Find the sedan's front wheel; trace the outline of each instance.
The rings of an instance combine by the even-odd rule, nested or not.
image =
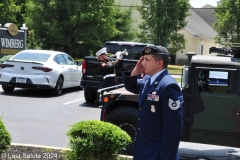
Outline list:
[[[61,95],[63,88],[63,83],[64,81],[62,76],[60,76],[57,81],[55,88],[52,90],[52,94],[56,96],[57,96]]]
[[[7,93],[9,93],[14,92],[12,91],[16,88],[14,86],[10,86],[2,85],[2,89]]]

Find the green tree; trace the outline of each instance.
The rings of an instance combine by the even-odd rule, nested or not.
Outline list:
[[[215,10],[217,20],[214,25],[214,29],[218,32],[218,34],[215,39],[216,39],[216,42],[221,44],[225,45],[228,43],[240,43],[240,0],[222,0],[222,4],[218,6]]]
[[[27,25],[31,31],[30,36],[32,40],[30,41],[31,46],[37,46],[43,49],[50,49],[63,51],[74,57],[79,57],[81,58],[87,55],[95,54],[96,51],[102,46],[104,42],[113,38],[114,37],[123,37],[131,38],[130,32],[126,32],[129,22],[125,23],[122,22],[121,24],[126,24],[126,27],[121,27],[123,26],[119,24],[117,28],[116,25],[121,22],[121,15],[119,18],[115,19],[119,14],[128,18],[129,11],[123,12],[118,12],[114,4],[115,0],[80,0],[73,1],[71,0],[40,0],[36,1],[30,0],[27,4],[27,14],[26,19]],[[121,32],[120,29],[124,29]]]
[[[24,23],[25,23],[24,18],[25,14],[26,16],[26,6],[25,4],[30,0],[16,0],[15,3],[15,5],[19,7],[20,10],[18,14],[16,14],[16,21],[17,19],[16,23],[19,27],[20,30],[20,26],[21,28]]]
[[[0,10],[1,14],[0,17],[1,21],[0,22],[2,25],[3,26],[7,23],[13,23],[17,25],[19,30],[25,22],[24,20],[24,16],[26,16],[26,6],[25,4],[29,1],[33,1],[31,0],[0,0]]]
[[[156,45],[160,45],[164,46],[168,48],[171,54],[176,54],[177,51],[185,48],[185,40],[183,35],[178,32],[183,29],[186,25],[185,19],[188,15],[189,5],[189,0],[170,0],[172,1],[166,0],[142,0],[142,6],[138,9],[141,15],[143,22],[139,26],[141,30],[141,34],[139,35],[139,39],[144,42],[152,43]]]
[[[108,40],[123,41],[129,41],[133,40],[136,36],[137,32],[136,29],[133,28],[132,24],[134,20],[131,18],[132,14],[132,10],[131,8],[125,9],[119,4],[117,4],[115,8],[115,17],[114,15],[115,20],[115,24],[117,31],[114,37]]]
[[[18,25],[19,25],[19,18],[22,19],[18,16],[22,15],[20,14],[21,12],[21,6],[17,5],[18,0],[0,0],[0,14],[1,12],[0,16],[1,22],[0,22],[2,25],[3,26],[7,23],[14,23]]]

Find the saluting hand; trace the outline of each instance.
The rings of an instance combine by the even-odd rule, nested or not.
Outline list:
[[[140,74],[144,71],[144,67],[143,67],[142,63],[144,59],[143,55],[142,58],[141,56],[137,63],[131,74],[131,76],[135,76]]]

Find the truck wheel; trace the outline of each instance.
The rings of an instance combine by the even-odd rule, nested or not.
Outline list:
[[[84,95],[86,102],[90,103],[94,103],[96,99],[97,93],[98,92],[94,90],[90,90],[89,88],[84,88]]]
[[[122,151],[123,154],[128,155],[133,155],[134,150],[134,146],[137,133],[138,115],[138,110],[133,107],[128,106],[124,106],[116,109],[107,114],[106,118],[105,119],[106,122],[109,122],[118,126],[125,131],[126,131],[133,141],[126,147],[126,150]]]
[[[13,86],[8,86],[2,85],[2,90],[3,88],[4,92],[9,93],[14,92],[12,91],[16,88]]]

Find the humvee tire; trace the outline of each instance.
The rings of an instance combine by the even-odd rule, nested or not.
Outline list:
[[[126,147],[126,150],[124,150],[123,149],[122,154],[129,155],[133,155],[134,149],[134,145],[137,133],[138,116],[138,112],[136,108],[129,106],[123,106],[113,110],[109,113],[107,115],[105,119],[106,122],[109,122],[118,126],[123,130],[126,131],[133,141]]]
[[[97,91],[89,89],[90,88],[84,88],[84,93],[85,101],[89,103],[94,103],[96,99],[97,93]]]

